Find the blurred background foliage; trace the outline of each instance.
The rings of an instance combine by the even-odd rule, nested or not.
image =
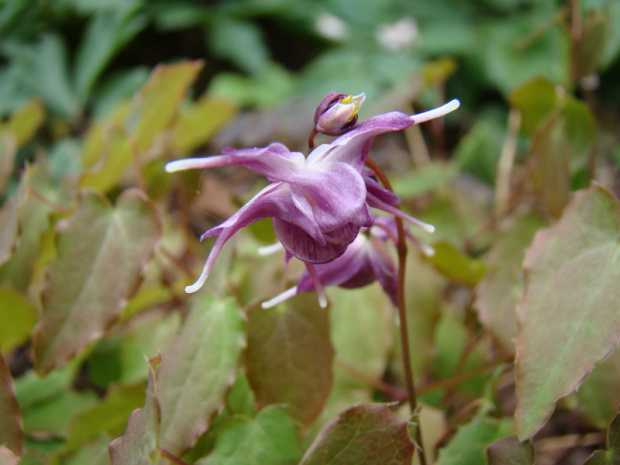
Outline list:
[[[438,252],[431,259],[410,253],[407,289],[414,371],[419,382],[428,451],[443,465],[456,464],[465,449],[468,465],[487,464],[484,447],[514,433],[514,355],[517,326],[515,307],[524,294],[523,259],[535,233],[560,219],[575,190],[586,189],[592,180],[620,194],[620,2],[611,0],[551,1],[527,0],[221,0],[0,0],[0,344],[8,369],[0,365],[0,397],[12,390],[2,376],[11,371],[19,407],[8,417],[21,420],[0,428],[0,436],[15,455],[25,450],[22,464],[109,462],[102,450],[124,432],[131,411],[144,406],[149,369],[143,358],[183,344],[178,333],[194,307],[182,290],[194,278],[208,251],[195,237],[229,216],[262,186],[244,170],[226,169],[168,175],[162,169],[168,159],[218,152],[223,145],[254,146],[277,140],[304,152],[316,104],[330,91],[368,94],[360,118],[391,110],[419,112],[459,97],[462,108],[442,120],[377,139],[371,154],[390,175],[406,209],[438,228],[434,236],[419,235]],[[223,313],[195,323],[230,331],[230,339],[215,336],[202,347],[200,338],[183,332],[186,342],[228,360],[227,378],[217,381],[213,392],[195,391],[214,424],[189,418],[201,435],[195,444],[174,444],[187,463],[222,463],[227,444],[245,441],[249,451],[263,444],[260,428],[301,440],[260,456],[261,463],[297,463],[322,426],[345,409],[360,402],[402,400],[403,376],[393,317],[387,301],[376,286],[360,291],[327,290],[332,301],[329,319],[309,295],[299,297],[282,312],[260,312],[255,302],[279,293],[299,270],[294,264],[284,273],[281,257],[256,257],[256,248],[274,239],[269,223],[259,222],[221,257],[207,288],[217,295],[229,295],[246,311],[243,325],[228,300],[207,303]],[[587,378],[579,393],[565,398],[540,436],[539,463],[583,464],[594,446],[604,447],[604,430],[619,404],[620,363],[616,352]],[[260,346],[273,326],[294,328],[285,337],[309,340],[296,356],[309,365],[284,366],[271,356],[282,348]],[[106,304],[82,309],[98,316],[64,340],[54,328],[54,317],[76,324],[81,300],[92,296]],[[69,293],[74,281],[54,271],[76,269],[99,284],[81,296]],[[72,256],[72,242],[93,244],[81,251],[112,267],[96,270]],[[566,433],[581,435],[585,445],[572,454],[556,438]],[[175,382],[169,365],[158,372],[162,399]],[[295,380],[304,371],[318,397],[310,403]],[[316,331],[309,334],[293,327],[298,314],[313,321]],[[121,251],[109,238],[125,230],[135,233]],[[294,406],[285,413],[272,405],[285,396]],[[256,375],[256,367],[266,363],[267,378]],[[247,359],[240,359],[242,340],[247,342]],[[184,360],[178,347],[170,360]],[[287,381],[268,387],[273,378]]]

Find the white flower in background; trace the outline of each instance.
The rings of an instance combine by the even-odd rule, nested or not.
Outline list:
[[[386,49],[392,51],[396,51],[403,50],[410,47],[415,43],[419,36],[419,31],[416,22],[411,18],[404,18],[394,23],[384,24],[377,29],[375,36],[378,43]]]
[[[329,39],[339,41],[345,40],[349,35],[349,27],[344,21],[336,16],[326,13],[322,13],[316,18],[315,27],[316,31],[322,36]]]

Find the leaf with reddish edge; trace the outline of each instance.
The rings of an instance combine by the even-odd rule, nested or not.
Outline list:
[[[211,423],[212,418],[224,404],[227,393],[235,378],[245,344],[243,319],[241,309],[232,300],[219,300],[211,294],[202,293],[193,302],[192,307],[180,332],[170,348],[162,357],[162,362],[158,372],[158,399],[161,409],[161,426],[159,440],[161,448],[178,455],[192,447],[200,435],[205,432]]]
[[[516,436],[509,436],[496,442],[487,448],[487,457],[490,465],[534,465],[535,462],[534,449],[530,441],[523,442],[519,442]]]
[[[600,185],[594,184],[589,188],[575,193],[560,220],[554,225],[538,232],[526,254],[524,265],[526,279],[525,294],[517,309],[520,326],[517,340],[516,375],[517,407],[515,415],[517,422],[518,435],[521,440],[530,438],[542,427],[552,413],[556,401],[574,391],[588,373],[610,353],[620,339],[620,285],[620,205],[614,195]]]
[[[415,448],[408,432],[408,423],[392,413],[386,405],[380,404],[366,404],[353,407],[345,411],[325,426],[305,454],[300,465],[364,465],[386,464],[395,465],[410,465]]]
[[[15,395],[12,377],[8,367],[2,355],[0,353],[0,445],[5,446],[16,455],[21,455],[23,446],[23,433],[21,412]],[[0,450],[0,459],[3,457]]]
[[[614,417],[609,426],[607,437],[607,451],[598,450],[593,453],[585,464],[586,465],[617,465],[620,460],[620,413]]]
[[[18,456],[14,454],[11,450],[5,447],[0,445],[0,464],[5,465],[18,465],[19,460],[20,460]]]
[[[144,407],[134,411],[130,415],[124,436],[116,439],[109,445],[109,452],[111,465],[151,465],[156,463],[157,440],[160,422],[160,411],[157,399],[157,385],[155,377],[155,370],[159,362],[157,358],[149,361],[149,379]]]
[[[35,331],[33,343],[35,366],[39,374],[44,374],[73,356],[87,344],[101,336],[117,317],[121,309],[135,292],[140,281],[143,269],[150,258],[160,236],[159,218],[151,205],[140,191],[131,189],[121,195],[114,209],[105,198],[92,192],[85,192],[81,194],[76,211],[59,229],[57,244],[58,258],[48,267],[46,287],[42,294],[43,315]]]
[[[258,406],[263,407],[270,404],[282,404],[294,419],[306,426],[312,423],[322,410],[331,390],[332,382],[332,363],[334,354],[329,335],[328,310],[319,308],[314,294],[296,296],[283,305],[268,309],[253,307],[248,314],[248,346],[246,356],[246,368],[249,381],[255,393]]]

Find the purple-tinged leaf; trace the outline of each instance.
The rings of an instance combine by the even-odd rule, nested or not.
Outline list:
[[[255,464],[286,465],[297,463],[301,455],[298,444],[297,429],[292,419],[279,407],[271,406],[262,410],[254,420],[243,416],[236,416],[227,421],[218,431],[214,441],[213,452],[207,457],[199,461],[196,465],[251,465]]]
[[[570,157],[571,146],[570,141],[566,136],[566,121],[560,117],[558,113],[553,113],[542,123],[533,138],[528,161],[530,166],[530,178],[534,191],[540,199],[543,205],[552,216],[558,218],[569,199],[570,191]]]
[[[179,454],[192,447],[199,436],[207,430],[215,414],[224,404],[227,392],[234,381],[240,361],[241,354],[245,344],[242,312],[238,305],[229,300],[218,300],[212,294],[202,293],[196,298],[179,334],[167,352],[162,355],[162,361],[158,373],[158,399],[161,409],[161,425],[159,443],[162,448],[174,454]]]
[[[149,366],[149,380],[144,407],[133,412],[130,416],[124,436],[116,439],[109,446],[111,465],[152,465],[156,463],[158,441],[157,441],[160,422],[160,411],[157,399],[157,387],[154,370],[156,362],[150,361]]]
[[[488,465],[535,465],[534,449],[530,441],[523,442],[519,442],[516,436],[509,436],[496,442],[487,448]]]
[[[100,337],[116,318],[121,309],[138,287],[143,269],[153,252],[160,234],[159,220],[153,208],[138,190],[127,190],[119,199],[115,208],[110,205],[106,199],[92,192],[82,194],[75,213],[61,225],[57,243],[58,257],[47,270],[47,285],[42,295],[43,314],[35,331],[33,346],[36,370],[40,373],[46,373],[71,357],[91,341]]]
[[[23,446],[23,433],[21,412],[15,395],[12,377],[4,359],[0,353],[0,446],[5,446],[16,455],[21,455]],[[2,454],[0,450],[0,459],[2,458]]]
[[[329,328],[328,313],[326,309],[318,308],[315,295],[301,295],[290,300],[286,305],[268,309],[255,307],[250,310],[248,318],[248,346],[246,356],[246,367],[248,378],[256,396],[256,402],[260,408],[270,404],[281,404],[292,417],[303,425],[309,425],[320,413],[330,392],[332,384],[332,363],[334,352],[329,339]]]
[[[517,340],[517,371],[516,375],[517,407],[515,415],[520,439],[529,439],[542,427],[552,413],[556,401],[574,391],[588,373],[609,354],[620,340],[620,260],[620,206],[614,194],[596,184],[587,189],[576,193],[559,221],[554,225],[538,232],[526,254],[524,265],[526,277],[525,294],[517,309],[520,325]]]
[[[608,429],[607,440],[607,450],[605,451],[599,450],[594,452],[585,464],[586,465],[617,465],[620,461],[620,414],[617,414],[611,422]]]
[[[46,159],[42,158],[32,165],[27,166],[18,189],[12,197],[16,203],[16,210],[19,232],[19,238],[12,254],[0,269],[0,282],[6,282],[19,291],[26,291],[31,281],[35,264],[39,258],[42,239],[48,232],[51,224],[50,217],[55,211],[53,204],[64,206],[69,204],[73,201],[75,194],[73,186],[70,182],[59,183],[53,179]]]
[[[18,465],[19,457],[13,453],[10,449],[0,445],[0,465]]]
[[[388,464],[395,465],[410,465],[415,448],[408,432],[408,423],[391,412],[387,406],[380,404],[365,404],[348,409],[325,426],[305,454],[300,465],[364,465]]]

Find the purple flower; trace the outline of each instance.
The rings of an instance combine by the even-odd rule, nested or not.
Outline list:
[[[379,134],[401,130],[418,123],[441,116],[459,107],[459,102],[454,100],[438,109],[412,116],[399,112],[392,112],[372,117],[330,143],[318,146],[305,158],[302,153],[290,151],[281,143],[273,143],[263,148],[234,149],[226,147],[221,155],[174,161],[166,164],[166,171],[171,172],[195,168],[201,169],[233,165],[242,165],[266,177],[271,183],[257,194],[235,214],[220,225],[205,232],[200,239],[218,236],[198,281],[185,289],[189,293],[197,291],[205,283],[217,257],[225,243],[240,229],[252,223],[268,217],[272,218],[276,235],[286,250],[287,260],[294,256],[308,264],[320,264],[329,262],[340,256],[355,239],[362,227],[369,227],[375,222],[371,207],[380,209],[429,230],[434,229],[401,212],[393,206],[398,203],[398,198],[373,180],[371,171],[363,167],[372,141]]]
[[[325,307],[327,303],[322,288],[333,286],[337,286],[349,289],[363,287],[377,281],[396,307],[397,303],[397,271],[389,250],[387,244],[396,245],[398,241],[395,220],[390,217],[379,217],[370,229],[363,229],[342,255],[328,263],[315,265],[304,270],[298,284],[279,295],[262,304],[263,308],[270,308],[302,292],[318,292],[320,306]],[[419,243],[416,238],[406,231],[407,235],[419,245],[424,253],[428,255],[434,254],[434,249]]]

